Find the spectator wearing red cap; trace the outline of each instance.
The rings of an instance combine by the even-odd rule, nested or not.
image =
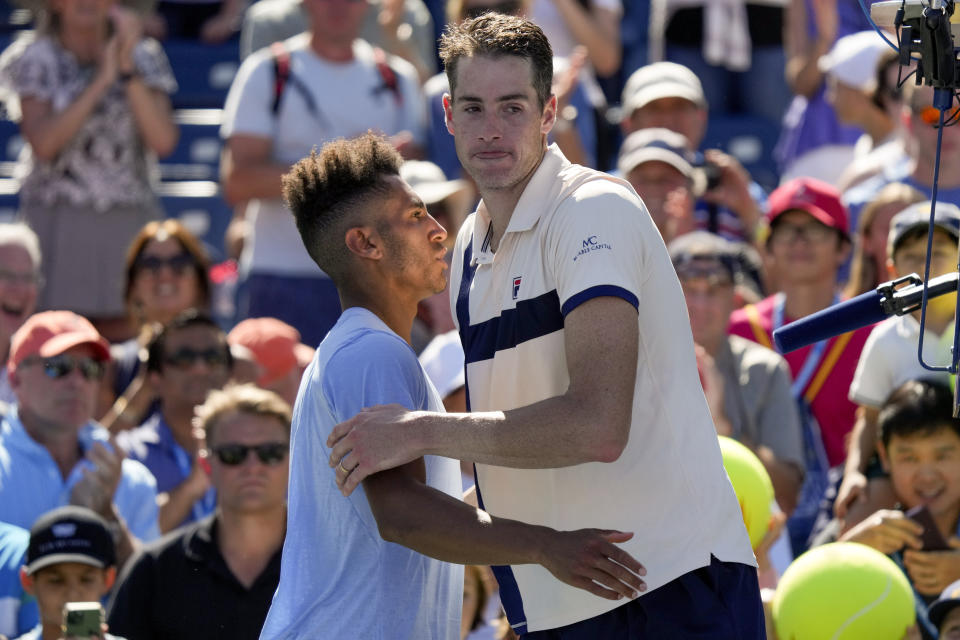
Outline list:
[[[302,372],[313,357],[313,349],[302,343],[300,333],[293,327],[275,318],[249,318],[236,325],[226,338],[231,347],[239,345],[249,349],[260,368],[260,374],[256,381],[257,386],[276,393],[292,406],[296,399]]]
[[[97,390],[109,352],[108,343],[85,318],[68,311],[49,311],[33,315],[13,336],[7,371],[18,403],[0,423],[0,520],[27,528],[44,512],[69,503],[89,507],[104,517],[114,530],[121,562],[133,551],[134,537],[147,540],[158,536],[155,480],[142,464],[126,458],[107,442],[109,433],[92,420]]]
[[[765,245],[767,261],[773,272],[780,291],[754,305],[749,305],[732,313],[730,332],[774,349],[771,333],[779,327],[839,302],[837,273],[850,251],[847,213],[836,188],[815,179],[799,178],[786,183],[770,194],[767,216],[770,232]],[[796,554],[803,548],[827,482],[827,471],[842,464],[846,456],[845,439],[855,421],[856,405],[846,398],[861,351],[872,327],[866,327],[783,355],[789,364],[793,380],[792,390],[804,420],[806,476],[799,503],[789,523]]]

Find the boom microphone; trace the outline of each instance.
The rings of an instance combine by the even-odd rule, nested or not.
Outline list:
[[[781,353],[789,352],[828,338],[874,324],[892,315],[904,315],[920,308],[923,296],[924,282],[916,273],[904,277],[880,285],[876,290],[865,293],[822,310],[777,329],[773,335],[776,346]],[[957,290],[960,276],[955,272],[931,279],[927,288],[928,300]]]

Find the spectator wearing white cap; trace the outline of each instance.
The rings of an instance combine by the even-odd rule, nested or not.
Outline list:
[[[785,30],[787,55],[786,78],[794,97],[784,116],[783,127],[775,153],[784,183],[795,177],[815,177],[828,182],[835,181],[840,172],[824,173],[827,161],[818,159],[822,150],[829,160],[832,145],[852,145],[863,132],[840,122],[826,96],[827,87],[823,70],[819,67],[820,58],[829,52],[838,38],[872,28],[856,0],[790,0],[789,15]]]
[[[839,121],[856,126],[865,132],[855,144],[863,153],[886,140],[896,129],[895,119],[871,99],[877,84],[877,68],[889,46],[871,29],[839,38],[830,51],[819,59],[818,66],[826,76],[827,88],[827,97],[833,106]]]
[[[901,69],[898,54],[884,44],[874,63],[872,75],[858,76],[871,73],[861,65],[855,70],[847,69],[836,74],[832,71],[828,77],[837,75],[837,91],[828,93],[840,118],[850,124],[860,127],[865,132],[858,140],[854,148],[854,159],[838,180],[838,187],[842,191],[891,166],[903,166],[908,164],[909,156],[906,149],[907,137],[902,117],[904,108],[902,92],[898,85],[908,71]]]
[[[872,99],[877,82],[877,66],[888,45],[872,30],[855,33],[839,38],[828,52],[818,59],[818,68],[824,75],[826,100],[832,106],[838,121],[843,125],[855,127],[860,133],[859,137],[846,136],[827,142],[797,158],[790,174],[814,177],[835,184],[858,154],[863,155],[895,134],[896,119]]]
[[[665,242],[669,243],[674,238],[694,228],[692,211],[693,205],[692,191],[694,183],[695,170],[690,161],[686,138],[681,134],[662,128],[650,128],[637,131],[629,135],[621,146],[617,167],[621,175],[628,180],[640,196]]]
[[[703,140],[706,130],[708,115],[708,105],[699,79],[689,68],[670,62],[657,62],[640,68],[629,77],[623,90],[621,102],[623,109],[621,128],[625,135],[644,129],[656,127],[668,129],[686,137],[688,151],[696,152]],[[761,205],[765,198],[763,191],[752,179],[736,158],[717,149],[711,149],[691,157],[691,164],[707,166],[716,176],[716,183],[704,192],[693,209],[697,227],[737,241],[753,241],[761,213]]]

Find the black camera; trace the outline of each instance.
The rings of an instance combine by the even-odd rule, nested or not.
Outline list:
[[[699,198],[704,194],[716,188],[721,184],[723,171],[720,166],[705,159],[702,154],[697,153],[692,164],[693,165],[692,184],[692,192],[695,197]]]

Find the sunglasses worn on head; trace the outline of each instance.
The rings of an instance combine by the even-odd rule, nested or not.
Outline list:
[[[225,348],[212,348],[200,351],[187,348],[183,348],[164,356],[165,363],[178,368],[187,368],[193,365],[198,361],[201,361],[209,367],[226,366],[228,360]]]
[[[283,461],[287,454],[289,448],[288,444],[279,442],[273,442],[254,445],[226,444],[216,447],[212,450],[221,463],[228,466],[237,466],[246,461],[249,453],[253,450],[261,463],[267,465],[276,465]]]
[[[936,107],[928,106],[922,109],[918,115],[923,122],[929,125],[939,125],[940,112]],[[946,123],[956,119],[960,110],[960,106],[949,109],[949,110],[944,113],[944,122]]]
[[[79,358],[67,355],[59,355],[47,358],[34,358],[24,361],[24,365],[39,363],[43,366],[44,374],[51,379],[59,379],[68,375],[78,368],[85,380],[99,380],[104,372],[104,365],[101,361],[88,357]]]
[[[155,275],[159,273],[165,266],[178,275],[182,275],[189,269],[194,267],[196,262],[192,255],[186,252],[183,252],[168,258],[164,258],[157,256],[142,256],[136,261],[137,269],[147,271]]]

